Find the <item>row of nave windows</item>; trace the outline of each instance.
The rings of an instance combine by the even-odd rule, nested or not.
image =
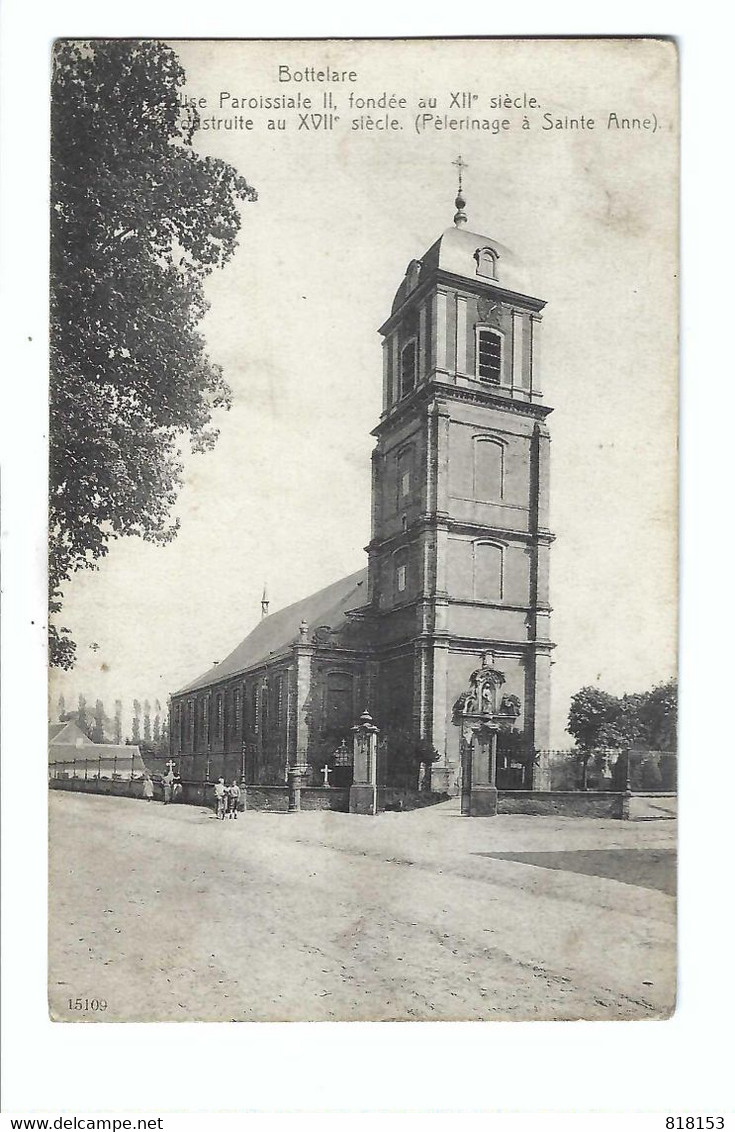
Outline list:
[[[198,750],[210,743],[217,745],[225,740],[225,719],[227,723],[227,737],[249,735],[254,737],[267,735],[270,726],[278,730],[285,726],[287,707],[286,674],[255,681],[249,689],[244,682],[227,692],[223,691],[175,704],[173,734],[181,749],[188,748]],[[325,702],[324,706],[325,718],[333,725],[346,725],[354,722],[354,677],[352,673],[337,671],[327,673],[324,688]],[[212,727],[210,732],[210,709]]]
[[[224,741],[226,722],[228,735],[249,733],[256,735],[266,728],[269,715],[269,699],[274,700],[274,721],[277,727],[283,723],[284,711],[285,677],[281,674],[272,681],[258,681],[253,684],[246,699],[246,684],[238,685],[226,694],[222,691],[192,699],[174,706],[174,733],[181,747],[193,747],[197,749],[210,743],[219,744]]]

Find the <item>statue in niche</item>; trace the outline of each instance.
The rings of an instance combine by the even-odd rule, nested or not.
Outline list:
[[[453,711],[455,715],[477,714],[490,716],[495,714],[496,708],[497,691],[505,682],[505,674],[487,662],[483,662],[483,665],[472,673],[469,679],[469,689],[460,695],[454,705]]]

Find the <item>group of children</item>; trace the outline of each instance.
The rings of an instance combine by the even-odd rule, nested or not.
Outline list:
[[[233,818],[237,819],[241,795],[241,790],[234,778],[230,786],[226,786],[224,778],[220,777],[214,787],[217,819]]]

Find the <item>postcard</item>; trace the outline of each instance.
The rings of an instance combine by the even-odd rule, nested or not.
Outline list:
[[[392,40],[58,40],[54,47],[51,113],[50,655],[49,712],[49,1013],[56,1022],[633,1020],[669,1018],[676,1006],[678,231],[678,58],[669,39],[473,39]]]

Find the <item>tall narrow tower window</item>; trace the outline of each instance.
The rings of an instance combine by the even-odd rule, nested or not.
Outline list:
[[[417,344],[415,339],[411,339],[403,348],[401,352],[400,359],[401,397],[405,396],[415,388],[417,375]]]
[[[504,494],[504,448],[502,443],[490,437],[477,435],[474,439],[474,451],[473,470],[474,474],[473,493],[474,499],[480,501],[502,501]]]
[[[480,380],[495,385],[500,384],[501,374],[502,339],[499,333],[491,329],[480,328],[477,335],[477,374]]]
[[[413,451],[411,447],[408,447],[399,452],[397,459],[397,479],[398,491],[397,506],[398,510],[402,510],[405,506],[405,500],[410,496],[412,489],[412,475]]]
[[[474,596],[477,601],[500,601],[503,597],[503,548],[495,544],[484,542],[475,542],[474,547]]]

